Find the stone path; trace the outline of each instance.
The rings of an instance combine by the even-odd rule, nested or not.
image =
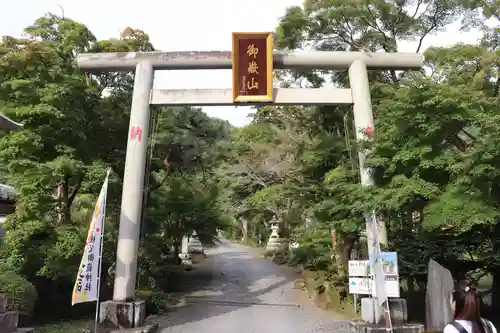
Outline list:
[[[252,333],[263,332],[284,333],[299,332],[304,333],[327,332],[350,333],[349,323],[332,313],[317,308],[308,298],[304,292],[293,288],[294,281],[298,276],[296,269],[275,265],[271,261],[257,258],[257,251],[225,241],[217,247],[206,251],[209,257],[202,266],[190,273],[185,282],[188,289],[184,294],[186,305],[172,310],[165,316],[152,319],[160,322],[160,333]]]

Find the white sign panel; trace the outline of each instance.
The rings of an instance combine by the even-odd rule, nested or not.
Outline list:
[[[392,275],[394,276],[387,276],[386,274],[384,283],[385,287],[385,292],[387,297],[391,297],[398,298],[400,297],[400,288],[398,276]],[[372,288],[372,296],[374,297],[378,296],[376,294],[376,288]]]
[[[352,294],[370,294],[374,297],[376,297],[376,293],[374,281],[373,267],[368,260],[352,260],[348,262],[349,284],[349,292]],[[399,276],[398,271],[397,252],[381,252],[379,257],[382,264],[382,268],[384,275],[384,283],[386,296],[400,298]]]
[[[374,282],[371,278],[351,277],[349,279],[349,293],[352,294],[367,295],[371,294],[374,297],[376,297],[376,292],[374,286]],[[400,294],[399,281],[397,280],[388,280],[386,276],[385,284],[386,296],[391,297],[399,298]]]
[[[397,252],[381,252],[380,255],[384,275],[398,275],[398,267]]]
[[[351,260],[349,261],[348,262],[348,271],[349,277],[362,277],[369,276],[370,274],[370,267],[369,260]]]
[[[348,263],[348,271],[349,277],[364,277],[369,275],[373,275],[372,264],[371,266],[368,260],[349,260]],[[380,256],[384,273],[384,275],[398,275],[398,269],[397,252],[381,252]]]
[[[349,293],[352,294],[368,295],[372,291],[370,291],[372,283],[370,278],[350,277],[349,280]]]

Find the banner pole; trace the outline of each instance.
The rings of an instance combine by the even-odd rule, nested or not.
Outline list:
[[[385,304],[385,310],[384,308],[386,327],[386,332],[389,333],[393,333],[392,319],[391,318],[390,312],[389,299],[386,299]]]
[[[98,332],[99,315],[100,305],[100,298],[101,280],[102,258],[104,238],[104,230],[106,213],[107,199],[108,186],[110,171],[111,173],[111,168],[109,168],[106,177],[105,182],[106,190],[104,200],[103,214],[102,221],[101,239],[100,244],[98,264],[97,289],[96,311],[95,314],[94,333]]]

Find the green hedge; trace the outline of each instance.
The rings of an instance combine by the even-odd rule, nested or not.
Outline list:
[[[19,311],[20,314],[30,316],[33,312],[35,303],[38,296],[36,289],[28,280],[16,273],[11,271],[0,271],[0,293],[7,295],[8,299],[7,309],[10,311]]]
[[[154,291],[148,290],[136,290],[136,296],[138,299],[146,301],[146,310],[147,314],[159,314],[165,311],[165,305],[166,301],[165,297],[162,293]]]

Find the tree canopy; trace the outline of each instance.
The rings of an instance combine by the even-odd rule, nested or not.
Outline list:
[[[84,24],[48,13],[25,29],[25,38],[4,37],[0,46],[0,111],[24,125],[21,131],[4,134],[0,139],[0,158],[2,181],[18,190],[16,209],[6,220],[2,248],[2,270],[20,275],[35,285],[40,301],[35,310],[40,317],[48,314],[42,305],[48,302],[68,304],[94,205],[108,167],[112,167],[109,189],[102,279],[115,259],[115,255],[123,172],[134,74],[126,73],[95,74],[81,73],[74,65],[75,56],[82,52],[150,51],[155,50],[146,32],[128,27],[118,38],[98,41]],[[196,232],[205,243],[214,242],[217,231],[226,224],[226,217],[219,212],[219,186],[212,170],[220,163],[224,141],[228,141],[231,127],[228,123],[208,117],[198,109],[188,108],[153,109],[152,136],[149,142],[150,158],[147,163],[150,170],[145,198],[144,228],[141,239],[141,263],[159,263],[166,256],[175,257],[181,237]],[[143,268],[142,274],[159,279],[166,272],[157,272],[156,267]],[[142,288],[152,288],[148,279],[140,279]],[[68,313],[67,309],[61,309],[60,316]]]
[[[390,249],[398,252],[401,278],[409,295],[425,289],[427,261],[432,257],[450,269],[456,278],[466,275],[491,280],[493,311],[500,309],[500,228],[498,211],[500,202],[500,117],[496,109],[499,102],[499,8],[495,1],[394,1],[390,0],[330,1],[307,0],[303,6],[286,8],[276,27],[276,46],[283,51],[299,50],[397,52],[402,43],[413,42],[415,52],[425,53],[425,67],[421,72],[369,71],[375,123],[373,139],[368,142],[356,142],[351,108],[346,106],[282,107],[268,105],[255,108],[251,124],[237,129],[222,120],[212,119],[197,108],[153,108],[140,253],[140,289],[166,284],[165,258],[175,258],[182,236],[196,232],[204,243],[216,241],[217,230],[226,229],[226,235],[250,243],[266,242],[273,217],[279,222],[281,235],[301,244],[288,260],[314,269],[330,271],[338,285],[345,285],[346,260],[366,257],[363,214],[372,209],[387,225]],[[0,274],[16,274],[24,287],[27,280],[36,287],[39,299],[68,303],[93,206],[107,169],[111,166],[103,272],[114,263],[133,77],[133,73],[85,74],[74,67],[75,56],[81,52],[155,51],[146,32],[128,27],[117,39],[98,40],[84,24],[48,13],[26,28],[24,38],[4,37],[0,46],[0,111],[24,126],[22,130],[0,136],[0,179],[18,191],[16,210],[6,220]],[[276,80],[280,86],[315,87],[330,85],[349,87],[346,70],[318,71],[281,71]],[[478,29],[482,37],[475,43],[423,49],[425,38],[441,32],[453,23],[463,30]],[[371,148],[367,162],[373,172],[375,185],[366,189],[360,185],[358,149]],[[332,232],[338,236],[338,243],[332,245]]]
[[[240,130],[233,140],[237,150],[239,177],[231,205],[238,213],[239,224],[234,229],[236,233],[249,232],[244,237],[258,237],[270,219],[269,214],[277,215],[284,231],[302,244],[293,260],[314,267],[321,256],[329,259],[332,252],[338,254],[340,267],[346,268],[347,259],[367,257],[364,240],[364,213],[373,209],[387,225],[389,240],[388,248],[398,252],[401,273],[408,291],[425,290],[427,262],[431,257],[449,268],[457,279],[467,274],[476,278],[488,276],[491,282],[493,309],[500,307],[500,272],[495,252],[498,247],[498,202],[499,161],[496,141],[499,136],[498,101],[498,18],[498,5],[492,2],[371,0],[365,1],[324,1],[308,0],[301,6],[287,8],[276,29],[276,44],[285,51],[304,50],[382,52],[397,52],[402,43],[413,42],[415,52],[425,52],[425,66],[421,72],[369,71],[375,124],[373,141],[357,143],[351,109],[344,106],[304,107],[257,107],[252,124]],[[283,86],[318,87],[328,84],[343,87],[349,85],[346,71],[339,70],[310,72],[298,71],[282,71],[279,82]],[[478,29],[483,36],[476,43],[422,49],[427,37],[440,33],[452,24],[463,30]],[[357,150],[370,147],[368,162],[375,179],[375,186],[363,189],[360,183]],[[332,249],[331,231],[341,238],[339,244]]]

